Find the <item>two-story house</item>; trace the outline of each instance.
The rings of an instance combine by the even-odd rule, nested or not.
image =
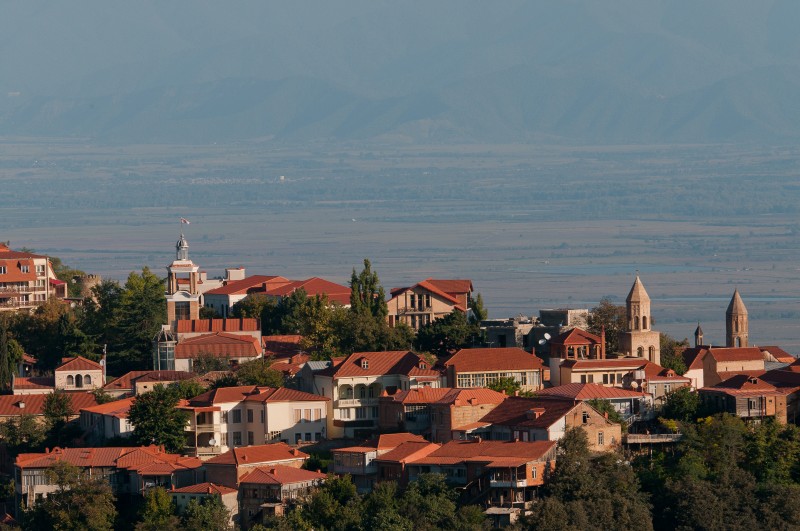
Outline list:
[[[331,467],[332,472],[338,475],[350,475],[358,491],[362,493],[370,492],[378,478],[378,466],[376,461],[379,457],[392,451],[399,446],[406,443],[429,444],[423,437],[409,433],[395,433],[391,434],[382,434],[377,438],[358,446],[338,448],[331,451],[333,459]]]
[[[444,364],[446,371],[448,387],[460,388],[487,387],[503,378],[513,379],[520,387],[521,391],[537,391],[543,387],[543,374],[545,367],[540,359],[534,355],[516,347],[506,348],[487,348],[461,349],[447,360]]]
[[[425,359],[409,351],[356,352],[338,364],[333,364],[313,374],[314,389],[324,396],[330,398],[328,416],[328,438],[346,437],[367,438],[377,429],[379,416],[379,398],[385,390],[391,395],[397,391],[423,387],[441,387],[441,373],[433,369]]]
[[[392,327],[401,322],[406,324],[415,330],[437,319],[445,316],[456,310],[464,312],[468,311],[473,288],[470,280],[446,280],[429,278],[412,286],[395,288],[390,291],[390,298],[387,303],[388,309],[388,322]]]
[[[26,252],[12,250],[4,243],[0,243],[0,312],[21,310],[30,311],[54,298],[62,299],[67,297],[67,284],[56,277],[52,264],[47,256]]]

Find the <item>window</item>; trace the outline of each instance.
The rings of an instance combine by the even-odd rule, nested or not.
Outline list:
[[[254,443],[254,432],[250,431],[249,430],[247,435],[248,439],[248,445],[253,445]]]
[[[24,273],[29,273],[29,266],[25,265],[22,265],[21,268],[21,272]]]
[[[295,423],[300,423],[302,419],[302,410],[300,409],[294,409],[294,419]]]
[[[4,266],[0,266],[0,274],[6,274],[6,267]]]
[[[43,275],[45,272],[45,266],[43,265],[36,265],[36,273],[39,275]]]
[[[589,414],[587,411],[584,411],[582,415],[582,419],[584,424],[587,424],[589,420],[590,415]]]
[[[316,432],[314,435],[314,441],[321,441],[321,434],[320,432]]]
[[[604,432],[600,431],[599,433],[598,431],[598,444],[599,446],[603,446],[604,444]]]
[[[226,446],[228,445],[228,434],[229,433],[225,432],[221,434],[221,445]]]
[[[242,444],[242,433],[238,431],[234,432],[233,433],[233,445],[236,446],[241,446]]]
[[[316,408],[318,409],[314,409],[314,419],[312,419],[316,421],[321,420],[322,416],[322,409],[320,408]]]
[[[348,407],[348,409],[344,409],[340,410],[340,419],[344,419],[347,420],[351,419],[351,411]]]
[[[75,378],[75,386],[79,388],[82,388],[83,386],[83,376],[81,375],[77,375]]]
[[[372,409],[372,417],[374,418],[378,418],[379,416],[379,409],[377,406],[373,406]]]
[[[67,386],[74,386],[74,378],[72,375],[68,375],[67,378]]]
[[[532,479],[536,479],[537,477],[537,470],[536,466],[532,466],[531,469],[531,475]]]
[[[247,422],[252,423],[253,421],[253,410],[249,409],[247,411]]]
[[[581,383],[587,383],[587,379],[586,375],[581,375]]]
[[[364,369],[369,369],[369,360],[365,358],[364,357],[361,361],[361,368]]]
[[[359,407],[357,408],[356,409],[356,419],[366,419],[367,417],[367,408],[365,407]]]
[[[312,440],[312,434],[310,433],[305,433],[305,441],[307,442],[311,442]]]
[[[609,382],[609,374],[603,374],[603,384],[608,384]],[[611,383],[615,383],[613,381],[613,375],[614,374],[610,375],[612,379]]]
[[[416,306],[416,297],[413,293],[409,295],[410,307],[413,308]]]
[[[87,385],[87,386],[92,384],[92,380],[90,375],[85,375],[84,378],[84,384]]]
[[[263,425],[265,422],[265,412],[266,411],[262,410],[260,412],[260,420]]]
[[[241,410],[239,409],[234,409],[232,410],[233,416],[233,423],[241,423]]]

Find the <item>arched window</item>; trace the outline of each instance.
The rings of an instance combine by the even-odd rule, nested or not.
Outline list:
[[[655,355],[655,348],[654,346],[650,346],[649,348],[649,352],[650,360],[652,361]]]
[[[74,378],[72,375],[68,375],[67,378],[67,385],[70,386],[74,386]]]
[[[77,375],[75,378],[75,386],[79,388],[83,387],[83,378],[81,375]]]
[[[639,346],[637,350],[637,354],[639,357],[643,357],[644,350],[643,347]]]
[[[646,330],[648,329],[647,318],[648,317],[644,316],[642,318],[642,327],[645,331]]]
[[[640,328],[640,320],[639,316],[636,316],[634,319],[634,328],[635,330],[639,330]]]
[[[735,345],[737,348],[741,347],[741,338],[739,337],[737,337],[735,341]]]
[[[92,380],[90,375],[85,375],[84,377],[84,381],[85,385],[89,386],[92,385]]]

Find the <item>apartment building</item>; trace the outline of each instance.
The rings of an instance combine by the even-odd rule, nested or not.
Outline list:
[[[51,262],[47,256],[26,252],[11,250],[5,243],[0,243],[0,311],[30,311],[43,304],[52,298],[62,299],[67,297],[67,284],[56,277]]]

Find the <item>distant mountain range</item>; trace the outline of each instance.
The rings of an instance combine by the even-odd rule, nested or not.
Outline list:
[[[77,136],[112,142],[226,142],[257,138],[292,143],[309,141],[427,143],[692,143],[715,142],[768,143],[792,142],[800,138],[800,3],[795,0],[650,0],[560,1],[517,0],[498,2],[459,1],[217,2],[206,0],[115,2],[92,0],[70,3],[47,0],[31,0],[6,4],[0,17],[0,136]]]

